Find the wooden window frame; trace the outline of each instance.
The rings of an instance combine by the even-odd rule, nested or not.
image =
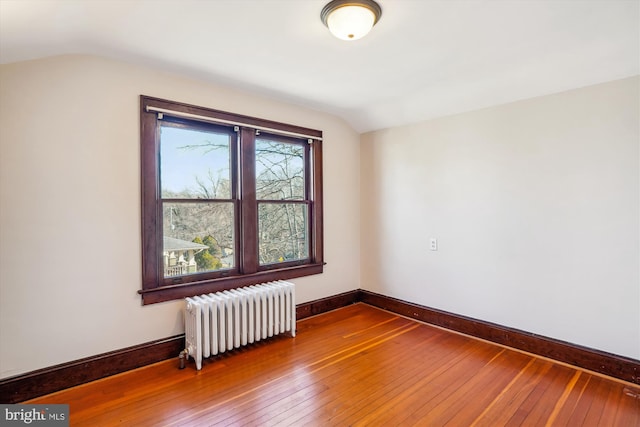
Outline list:
[[[138,291],[142,296],[143,305],[178,299],[190,296],[230,289],[275,280],[282,280],[322,273],[324,264],[323,251],[322,155],[322,132],[298,126],[150,97],[142,95],[140,99],[141,151],[142,273],[142,289]],[[238,216],[235,232],[236,242],[241,241],[235,269],[212,274],[203,279],[198,275],[184,276],[183,283],[167,283],[162,270],[162,216],[159,174],[159,130],[161,122],[157,110],[175,112],[182,115],[176,120],[212,122],[219,125],[235,127],[231,123],[242,123],[236,126],[239,141],[255,140],[256,130],[267,129],[266,133],[308,136],[309,146],[306,167],[310,170],[306,201],[309,211],[309,258],[305,260],[260,266],[258,256],[258,204],[255,191],[255,144],[239,144],[237,167],[232,169],[232,174],[238,173],[239,193],[235,211]]]

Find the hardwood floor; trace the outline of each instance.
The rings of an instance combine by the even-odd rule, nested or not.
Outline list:
[[[70,404],[71,426],[105,426],[120,425],[143,426],[276,426],[350,425],[359,426],[421,425],[438,426],[498,426],[515,425],[538,426],[640,426],[640,387],[604,377],[423,324],[360,303],[298,322],[297,338],[280,337],[206,361],[200,372],[191,361],[185,370],[177,370],[177,358],[29,401],[33,403],[66,403]]]

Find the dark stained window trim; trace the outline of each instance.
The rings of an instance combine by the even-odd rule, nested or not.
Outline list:
[[[142,295],[144,305],[184,298],[189,296],[198,295],[236,288],[269,281],[290,279],[323,273],[323,264],[307,264],[300,266],[261,271],[252,274],[248,274],[200,282],[192,282],[188,284],[180,285],[171,285],[137,291]]]
[[[322,273],[324,264],[323,247],[322,159],[322,131],[246,116],[145,96],[140,96],[141,130],[142,271],[142,289],[138,291],[142,296],[143,305],[178,299],[190,296],[230,289],[268,281],[289,279]],[[270,265],[248,274],[234,271],[226,273],[220,272],[224,276],[201,281],[193,281],[182,284],[165,285],[160,274],[158,250],[160,234],[157,228],[161,224],[158,209],[159,188],[158,173],[158,138],[157,113],[147,111],[147,106],[206,117],[207,118],[245,123],[248,127],[241,127],[240,132],[254,132],[250,126],[280,130],[284,132],[314,136],[309,158],[312,173],[310,187],[311,195],[310,214],[310,251],[308,260],[290,262],[279,265]],[[245,206],[241,209],[244,228],[250,223],[249,232],[257,233],[257,213]],[[255,251],[254,259],[244,260],[250,265],[257,265],[257,239],[249,242],[250,252]],[[253,153],[240,153],[242,163],[252,160]],[[252,185],[244,180],[241,184]],[[244,191],[252,191],[245,186]]]

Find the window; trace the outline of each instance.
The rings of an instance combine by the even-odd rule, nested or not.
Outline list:
[[[141,101],[142,238],[143,284],[141,292],[144,304],[148,304],[273,280],[285,279],[321,273],[323,268],[322,211],[322,132],[305,128],[142,96]]]

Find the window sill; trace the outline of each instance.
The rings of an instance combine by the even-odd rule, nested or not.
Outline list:
[[[270,270],[262,271],[255,273],[191,283],[158,287],[138,291],[142,296],[142,304],[145,305],[179,299],[191,296],[215,292],[277,280],[283,280],[323,273],[323,264],[304,264],[306,265]]]

